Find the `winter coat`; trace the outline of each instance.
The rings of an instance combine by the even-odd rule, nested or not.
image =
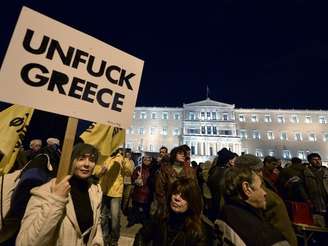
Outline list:
[[[182,225],[178,225],[181,223],[170,223],[168,219],[159,219],[157,218],[150,221],[143,226],[136,235],[134,242],[134,246],[144,246],[148,245],[165,246],[205,246],[209,245],[206,235],[204,222],[202,225],[202,232],[196,232],[189,230],[185,230]]]
[[[307,168],[304,173],[305,177],[305,183],[306,189],[311,200],[314,206],[314,212],[317,213],[322,213],[322,212],[327,210],[328,196],[328,168],[327,168],[323,166],[319,168],[311,167]]]
[[[281,233],[283,234],[283,235],[292,246],[297,246],[297,239],[291,222],[288,213],[287,209],[284,202],[277,193],[272,190],[271,190],[266,187],[264,187],[265,192],[267,193],[266,198],[267,203],[266,208],[263,212],[264,218],[275,228]]]
[[[210,190],[212,197],[212,206],[210,210],[210,216],[209,214],[210,219],[214,221],[219,215],[219,213],[224,203],[224,199],[223,195],[224,191],[225,175],[228,169],[230,168],[222,167],[223,166],[212,164],[215,165],[211,167],[209,171],[207,184]]]
[[[141,203],[150,203],[151,201],[152,195],[150,187],[148,182],[150,178],[151,173],[150,172],[150,166],[142,165],[142,169],[140,166],[136,167],[133,173],[132,178],[132,182],[134,185],[133,193],[132,195],[133,201],[135,201]],[[142,185],[135,182],[139,176],[138,172],[140,172],[141,170]]]
[[[182,171],[178,174],[170,163],[161,163],[160,171],[157,176],[156,179],[155,189],[156,197],[158,203],[158,207],[161,211],[165,211],[166,209],[166,205],[167,197],[171,188],[172,183],[181,177],[186,177],[194,179],[197,182],[196,176],[194,171],[190,166],[186,165],[184,165]]]
[[[309,197],[306,191],[305,186],[305,178],[304,173],[306,168],[304,165],[300,164],[292,164],[286,168],[283,168],[279,175],[279,176],[277,184],[279,192],[282,196],[284,200],[303,202],[307,202],[309,199]]]
[[[278,242],[284,241],[286,240],[281,233],[270,224],[271,223],[266,222],[261,213],[261,210],[255,208],[245,202],[241,201],[230,201],[224,205],[222,210],[221,219],[229,225],[240,237],[244,241],[246,245],[261,246],[270,246]]]
[[[90,232],[87,246],[103,246],[103,241],[100,220],[100,214],[102,194],[100,186],[91,185],[89,189],[89,194],[91,205],[93,212],[93,226],[88,230],[82,234],[81,233],[76,216],[72,199],[69,193],[68,198],[63,198],[51,193],[51,184],[56,181],[54,179],[49,182],[39,187],[35,188],[31,191],[32,195],[30,199],[25,213],[22,222],[20,231],[16,240],[16,245],[19,246],[31,245],[36,246],[57,246],[61,245],[80,246],[84,246],[83,236],[88,234]]]
[[[134,168],[133,163],[129,159],[125,158],[120,154],[119,154],[114,157],[110,157],[105,160],[104,165],[107,166],[108,171],[100,177],[100,183],[102,190],[104,194],[110,197],[122,197],[124,184],[124,175],[130,176],[132,173]],[[96,166],[94,172],[96,175],[100,172],[101,166]]]

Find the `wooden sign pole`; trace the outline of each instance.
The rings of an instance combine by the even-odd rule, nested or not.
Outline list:
[[[66,129],[64,141],[60,160],[59,167],[58,169],[56,183],[60,182],[64,177],[70,174],[72,174],[71,155],[74,143],[76,132],[78,121],[78,119],[71,117],[69,117]]]

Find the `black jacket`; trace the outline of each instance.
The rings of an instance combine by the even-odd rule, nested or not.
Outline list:
[[[186,231],[184,228],[184,219],[179,216],[177,218],[161,220],[157,218],[150,221],[143,226],[135,236],[134,246],[144,246],[148,245],[165,246],[205,246],[209,245],[208,240],[205,233],[205,224],[200,233],[191,231]]]
[[[273,226],[264,220],[259,209],[257,209],[242,201],[229,201],[223,208],[221,216],[221,219],[227,223],[240,237],[244,241],[246,245],[251,246],[268,246],[278,242],[284,241],[286,240],[281,233],[276,230]]]

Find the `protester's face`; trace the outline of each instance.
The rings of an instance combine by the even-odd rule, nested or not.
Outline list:
[[[161,158],[165,156],[166,154],[167,156],[167,150],[165,148],[161,148],[163,149],[160,149],[159,155]]]
[[[130,152],[126,152],[125,156],[127,157],[125,158],[131,159],[132,158],[132,154]]]
[[[177,152],[176,157],[176,161],[181,162],[185,162],[185,154],[182,150],[181,152]]]
[[[181,197],[181,194],[172,194],[171,199],[170,206],[172,210],[176,213],[183,213],[187,211],[188,209],[188,202]]]
[[[230,167],[234,167],[235,166],[235,162],[236,158],[235,156],[234,158],[228,161],[228,164]]]
[[[143,159],[143,164],[148,166],[149,165],[151,164],[152,158],[149,156],[144,156]]]
[[[320,167],[322,164],[321,159],[318,157],[314,157],[310,160],[310,164],[314,167]]]
[[[254,175],[253,179],[253,183],[250,187],[249,185],[248,199],[247,202],[252,206],[256,208],[260,208],[265,209],[266,207],[266,192],[264,191],[261,178],[257,175]]]
[[[31,149],[34,151],[39,151],[41,147],[41,143],[37,143],[39,142],[32,144]]]
[[[85,154],[75,159],[75,164],[74,175],[82,179],[84,179],[89,178],[92,174],[93,170],[95,166],[95,158],[89,154]]]

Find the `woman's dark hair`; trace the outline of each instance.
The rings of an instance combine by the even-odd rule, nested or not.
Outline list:
[[[71,157],[71,161],[73,162],[73,160],[78,158],[86,154],[88,154],[94,157],[95,161],[96,162],[97,162],[99,155],[98,149],[93,146],[89,144],[83,143],[79,143],[74,146]]]
[[[173,194],[180,194],[183,199],[187,201],[188,205],[188,210],[186,211],[186,215],[185,232],[190,230],[198,232],[202,231],[201,230],[201,215],[203,204],[202,205],[201,193],[200,189],[198,185],[194,179],[183,177],[181,177],[172,184],[169,194],[168,205],[168,209],[170,206],[171,198]],[[171,213],[173,211],[170,209]]]
[[[173,148],[170,153],[170,161],[172,165],[176,160],[176,157],[177,153],[181,152],[184,153],[185,156],[187,156],[187,153],[184,147],[180,146]]]

